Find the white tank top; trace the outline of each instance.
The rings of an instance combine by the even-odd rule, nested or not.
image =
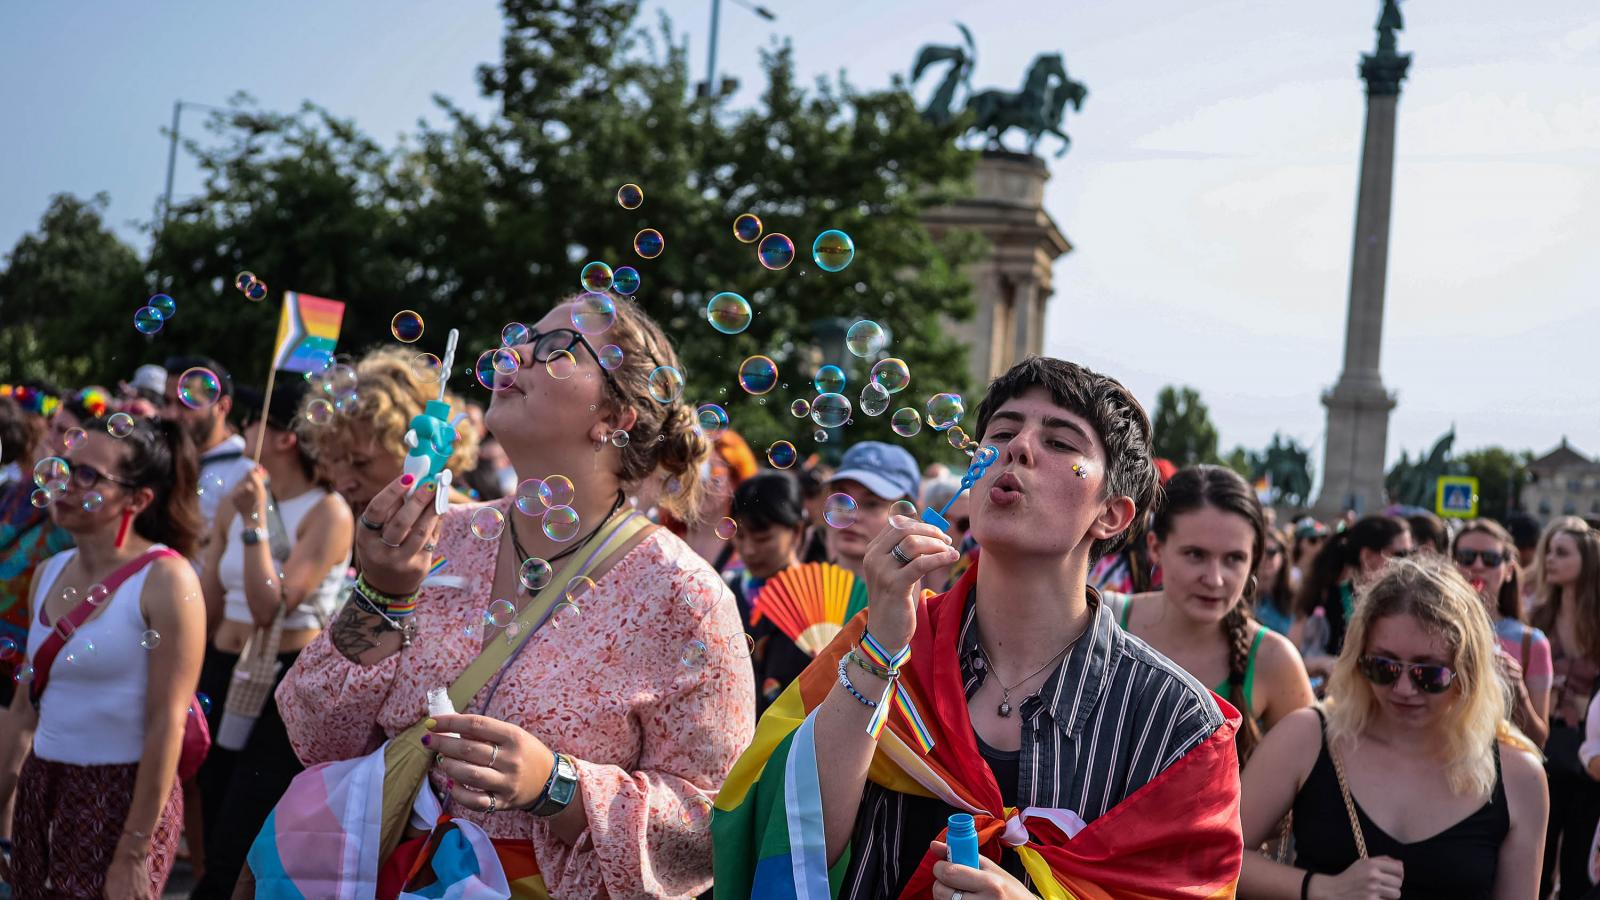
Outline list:
[[[285,630],[321,629],[336,614],[349,561],[347,557],[330,569],[302,602],[286,615],[283,624]],[[235,516],[229,527],[226,545],[217,572],[225,592],[225,620],[254,626],[244,590],[243,517]],[[277,502],[277,508],[291,545],[307,512],[329,494],[322,488],[314,488],[294,498]]]
[[[142,636],[149,627],[140,610],[141,593],[151,565],[147,565],[124,582],[106,602],[105,609],[71,633],[52,664],[48,684],[40,700],[38,725],[33,739],[33,753],[44,760],[80,765],[128,764],[140,761],[143,751],[150,652],[141,645]],[[28,657],[31,662],[52,629],[39,623],[45,595],[77,550],[71,548],[50,558],[38,569],[28,639]]]

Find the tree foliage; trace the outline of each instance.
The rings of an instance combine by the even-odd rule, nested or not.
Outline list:
[[[1509,514],[1520,507],[1519,499],[1521,487],[1528,482],[1527,467],[1534,457],[1530,451],[1509,451],[1500,447],[1492,446],[1462,453],[1457,460],[1468,474],[1478,479],[1479,509],[1481,515],[1505,521]]]
[[[1208,408],[1201,399],[1197,390],[1189,386],[1177,387],[1167,385],[1159,392],[1152,423],[1155,454],[1181,467],[1218,462],[1218,432],[1211,420]]]
[[[814,393],[807,385],[821,362],[847,363],[853,400],[873,360],[825,359],[816,337],[826,319],[876,319],[894,335],[885,353],[908,361],[913,383],[896,405],[917,405],[933,392],[965,389],[964,349],[944,323],[971,315],[970,284],[961,271],[979,247],[970,234],[934,241],[922,224],[923,213],[967,191],[976,155],[955,146],[961,121],[935,127],[922,119],[903,84],[861,91],[841,77],[801,88],[786,44],[764,54],[766,89],[750,109],[694,98],[685,47],[665,20],[653,31],[640,28],[637,2],[506,0],[502,60],[479,68],[480,89],[498,104],[495,114],[477,117],[441,99],[443,126],[422,125],[396,148],[386,149],[348,122],[309,104],[290,114],[257,110],[246,97],[210,120],[211,138],[187,147],[205,177],[201,194],[175,206],[155,240],[149,268],[178,303],[178,313],[140,360],[91,361],[88,373],[105,380],[128,375],[134,363],[171,347],[213,354],[246,379],[263,379],[282,290],[295,290],[348,302],[339,349],[352,353],[389,340],[389,319],[402,308],[418,311],[428,326],[418,349],[440,353],[448,327],[463,330],[457,381],[509,321],[535,322],[554,303],[579,290],[579,271],[588,259],[637,267],[643,279],[636,299],[665,326],[682,356],[690,400],[727,405],[734,426],[759,447],[783,436],[808,451],[813,428],[788,416],[789,400]],[[733,238],[732,221],[746,211],[795,240],[796,262],[776,273],[758,265],[755,248]],[[756,311],[752,326],[740,335],[721,336],[705,322],[705,302],[721,290],[743,294]],[[812,238],[829,227],[849,232],[857,246],[853,265],[839,273],[822,272],[809,261]],[[740,392],[735,376],[741,359],[760,352],[777,360],[784,388],[758,399]],[[120,320],[131,318],[140,289],[97,278]],[[252,271],[272,288],[268,301],[250,304],[231,285],[240,270]],[[641,260],[632,248],[634,234],[646,226],[663,232],[667,249],[657,259]],[[895,439],[886,422],[858,415],[849,437]],[[614,200],[618,186],[629,181],[645,188],[643,207],[626,211]],[[65,342],[41,331],[43,352],[56,354]]]

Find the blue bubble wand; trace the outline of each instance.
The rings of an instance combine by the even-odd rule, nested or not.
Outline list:
[[[436,509],[442,515],[447,504],[453,474],[445,467],[453,452],[457,436],[455,427],[466,415],[461,413],[452,418],[450,405],[445,402],[448,381],[453,367],[459,336],[458,330],[453,328],[448,333],[446,352],[440,371],[438,398],[426,404],[423,412],[412,419],[404,440],[409,449],[403,465],[403,472],[413,476],[411,493],[430,482],[437,482]]]
[[[950,524],[944,515],[961,495],[970,490],[973,486],[998,459],[998,450],[991,445],[980,448],[973,456],[973,460],[966,474],[961,480],[959,488],[942,509],[936,512],[931,508],[924,509],[921,515],[921,521],[934,526],[947,533],[950,531]]]

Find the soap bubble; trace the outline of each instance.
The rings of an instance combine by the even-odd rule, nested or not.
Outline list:
[[[245,288],[244,293],[247,299],[253,302],[259,302],[267,297],[268,291],[268,286],[263,281],[255,280]]]
[[[642,204],[644,199],[644,193],[641,187],[632,183],[626,183],[619,188],[616,196],[619,206],[625,209],[631,210],[639,208]]]
[[[391,321],[391,331],[395,339],[403,343],[412,343],[420,339],[424,331],[424,322],[420,314],[412,310],[403,310],[395,314]]]
[[[154,650],[159,645],[161,638],[160,634],[151,628],[142,633],[140,641],[140,646],[147,650]]]
[[[620,449],[626,447],[630,442],[631,438],[629,434],[626,430],[619,429],[614,431],[610,437],[610,443],[615,447]]]
[[[797,460],[798,454],[793,444],[785,440],[781,440],[774,443],[768,448],[767,457],[770,464],[777,469],[789,469]]]
[[[618,346],[614,344],[607,344],[600,349],[597,355],[600,366],[609,371],[614,371],[621,366],[625,358],[624,351]]]
[[[304,412],[305,419],[310,423],[316,425],[324,425],[331,421],[334,415],[333,406],[327,400],[320,398],[315,398],[308,403]]]
[[[221,394],[221,386],[217,375],[209,369],[201,367],[194,367],[184,371],[179,377],[177,394],[180,401],[188,408],[198,410],[208,409],[217,402]]]
[[[569,506],[575,498],[575,488],[571,480],[563,475],[557,474],[550,476],[542,481],[537,489],[540,501],[547,510],[559,506]]]
[[[744,243],[753,243],[761,236],[763,229],[762,221],[755,214],[745,213],[736,218],[733,225],[733,233],[737,240]]]
[[[603,293],[586,293],[571,305],[570,317],[574,328],[584,335],[594,335],[602,333],[612,327],[616,319],[616,306],[611,297]]]
[[[199,707],[198,712],[202,715],[208,715],[212,707],[212,700],[206,693],[198,692],[194,696],[195,701]]]
[[[869,416],[878,416],[883,414],[888,408],[891,403],[891,397],[888,391],[881,385],[876,382],[868,382],[863,388],[859,399],[862,412]]]
[[[147,307],[154,309],[159,313],[164,321],[172,319],[175,315],[176,309],[175,301],[168,295],[161,292],[150,297],[147,301]]]
[[[103,495],[97,491],[91,490],[85,494],[81,502],[81,508],[86,512],[94,512],[102,508],[104,501]]]
[[[856,357],[868,358],[877,354],[887,344],[887,334],[877,322],[870,320],[860,320],[850,326],[846,335],[846,347]]]
[[[581,610],[579,605],[569,600],[564,600],[556,603],[551,612],[550,618],[551,626],[557,630],[571,630],[581,623]],[[586,577],[580,575],[578,580],[589,581]]]
[[[790,404],[790,411],[793,416],[797,418],[805,418],[809,416],[811,411],[811,407],[810,402],[803,398],[797,398]]]
[[[513,347],[528,343],[531,339],[531,331],[525,324],[518,322],[510,322],[502,329],[501,340],[502,347]]]
[[[521,355],[513,348],[503,347],[481,353],[474,370],[475,374],[480,384],[491,391],[502,390],[513,382],[513,377],[521,365]]]
[[[410,363],[410,369],[414,377],[419,381],[425,384],[436,384],[443,374],[442,367],[442,362],[435,354],[424,352],[413,357]]]
[[[964,414],[964,401],[958,393],[938,393],[928,399],[926,406],[927,423],[938,431],[945,431],[959,422]]]
[[[852,238],[842,231],[830,229],[821,233],[814,241],[812,252],[814,262],[822,270],[831,273],[841,271],[852,262],[855,250]]]
[[[724,541],[732,539],[737,531],[737,523],[733,518],[724,517],[717,524],[714,530],[715,536]]]
[[[93,606],[98,606],[105,602],[109,597],[110,593],[109,589],[103,584],[96,583],[89,588],[85,594],[85,599]]]
[[[165,320],[160,311],[152,307],[144,306],[136,311],[134,322],[136,330],[147,335],[156,333],[160,330]]]
[[[889,506],[889,513],[892,522],[894,516],[899,516],[911,519],[918,519],[918,513],[916,505],[908,500],[902,499],[896,501]]]
[[[603,292],[610,289],[614,280],[614,275],[610,266],[604,262],[596,261],[591,261],[582,268],[580,279],[580,286],[587,292]]]
[[[697,668],[704,663],[708,648],[701,640],[691,640],[685,644],[680,654],[680,664],[687,668]]]
[[[670,366],[660,366],[652,371],[648,383],[651,397],[659,403],[669,404],[677,400],[681,395],[684,384],[683,376],[678,370]]]
[[[0,638],[0,663],[9,662],[18,655],[18,646],[14,639],[8,638]]]
[[[781,270],[790,265],[795,255],[795,248],[792,240],[782,233],[772,233],[761,239],[758,248],[758,258],[762,266],[770,270]]]
[[[729,418],[727,413],[720,405],[709,403],[701,406],[697,409],[696,423],[699,428],[708,440],[714,440],[727,430],[729,423]]]
[[[531,592],[543,589],[551,580],[554,574],[553,567],[545,560],[538,558],[531,558],[524,561],[519,570],[519,581],[524,588]]]
[[[640,231],[635,235],[633,244],[635,251],[641,258],[652,259],[660,256],[664,249],[664,237],[658,230],[646,228]]]
[[[747,300],[740,295],[732,292],[722,292],[713,296],[707,304],[706,313],[708,320],[715,329],[724,334],[737,334],[746,330],[752,322],[752,310]]]
[[[909,407],[901,407],[891,417],[891,426],[895,433],[902,437],[911,437],[919,433],[922,427],[921,416],[916,409]]]
[[[891,357],[878,361],[873,367],[870,374],[871,380],[881,385],[891,394],[896,394],[902,391],[909,385],[910,377],[909,367],[902,359]]]
[[[833,365],[824,365],[817,370],[813,380],[813,385],[819,394],[824,393],[839,393],[845,388],[847,381],[846,375],[840,367]]]
[[[71,469],[66,460],[59,457],[51,456],[38,461],[33,470],[33,481],[38,486],[50,490],[52,485],[58,485],[64,488],[70,479]]]
[[[501,537],[504,531],[505,523],[504,515],[497,508],[490,506],[483,506],[473,512],[470,518],[470,529],[475,537],[484,541],[494,541]]]
[[[641,284],[640,273],[632,266],[623,266],[615,269],[613,273],[614,278],[612,287],[617,293],[627,296],[634,294],[639,288]]]
[[[769,392],[776,386],[778,379],[778,369],[776,364],[770,357],[763,355],[757,355],[746,358],[741,364],[738,373],[738,378],[741,388],[751,395],[763,395]]]
[[[566,380],[572,377],[577,371],[577,360],[571,352],[566,350],[559,350],[552,353],[546,360],[545,369],[552,378],[558,380]]]
[[[966,450],[970,441],[969,437],[959,425],[952,425],[946,432],[946,438],[951,447],[958,450]]]
[[[246,271],[241,271],[235,276],[234,285],[237,290],[243,292],[252,284],[257,280],[253,273]]]
[[[25,684],[31,682],[34,674],[33,665],[25,663],[16,669],[12,679],[18,684]]]
[[[514,501],[515,509],[520,513],[527,516],[536,517],[544,515],[547,509],[542,500],[541,495],[544,485],[543,480],[535,478],[523,479],[517,486]]]
[[[119,439],[127,437],[133,430],[136,424],[134,418],[126,412],[115,412],[106,420],[106,430],[112,436]]]
[[[42,488],[35,488],[30,495],[30,502],[33,508],[40,509],[46,508],[51,502],[51,494]]]
[[[746,632],[740,631],[728,636],[725,641],[728,651],[736,658],[748,659],[754,652],[754,637]]]
[[[484,620],[486,624],[500,628],[505,628],[515,621],[517,611],[514,605],[510,601],[503,599],[497,599],[492,602],[484,614]]]
[[[65,449],[70,450],[79,445],[86,438],[87,433],[83,428],[74,426],[68,429],[63,433],[62,442]]]
[[[858,514],[858,504],[849,494],[841,493],[834,493],[825,500],[824,509],[824,520],[831,527],[838,529],[847,528],[856,521]]]
[[[550,540],[560,543],[566,542],[576,537],[580,527],[579,514],[571,506],[559,505],[550,508],[543,520],[542,527],[545,534]]]
[[[851,416],[852,406],[849,400],[840,393],[822,393],[811,402],[811,419],[824,429],[842,427]]]

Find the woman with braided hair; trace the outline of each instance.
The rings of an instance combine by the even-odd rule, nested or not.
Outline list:
[[[1146,542],[1165,574],[1161,590],[1127,598],[1120,613],[1123,627],[1174,661],[1241,711],[1244,720],[1237,734],[1239,760],[1243,763],[1267,730],[1292,711],[1313,704],[1314,698],[1306,671],[1294,646],[1284,637],[1259,624],[1249,614],[1256,590],[1254,571],[1266,541],[1264,513],[1249,484],[1229,469],[1203,464],[1181,470],[1169,481]]]

